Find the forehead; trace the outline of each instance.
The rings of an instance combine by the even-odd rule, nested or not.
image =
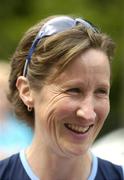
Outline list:
[[[94,76],[94,74],[96,79],[97,77],[100,81],[100,77],[102,79],[110,80],[110,66],[108,58],[106,54],[100,50],[92,49],[90,49],[85,52],[81,54],[70,62],[65,68],[63,72],[55,79],[59,81],[57,82],[64,81],[71,79],[78,79],[82,80],[86,78],[86,77],[90,79],[95,77]]]

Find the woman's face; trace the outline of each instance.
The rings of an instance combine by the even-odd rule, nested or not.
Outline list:
[[[59,155],[66,156],[82,155],[86,153],[102,127],[105,120],[109,112],[110,107],[109,102],[110,80],[110,67],[109,63],[108,58],[105,53],[99,50],[91,49],[83,53],[72,61],[59,76],[55,79],[53,83],[44,86],[40,93],[35,93],[35,101],[34,105],[35,111],[35,122],[36,120],[35,134],[37,138],[39,143],[43,144],[44,148],[59,154]]]

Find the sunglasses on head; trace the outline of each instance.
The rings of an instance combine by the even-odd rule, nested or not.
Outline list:
[[[56,34],[60,32],[63,32],[76,26],[79,24],[81,24],[88,29],[91,29],[94,33],[98,33],[99,31],[95,26],[88,21],[87,21],[83,19],[78,18],[74,19],[67,16],[58,16],[60,17],[56,17],[48,21],[43,25],[38,33],[35,38],[29,50],[29,52],[26,59],[23,72],[23,76],[25,76],[26,78],[28,67],[28,66],[30,62],[32,55],[34,52],[36,47],[41,39],[44,37],[50,36]]]

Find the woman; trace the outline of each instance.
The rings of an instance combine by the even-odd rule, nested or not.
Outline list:
[[[31,145],[25,150],[5,160],[0,163],[0,177],[4,179],[18,179],[23,180],[27,179],[56,180],[82,180],[123,179],[123,171],[122,167],[113,164],[95,157],[90,151],[90,147],[101,129],[108,114],[110,109],[109,99],[110,85],[110,66],[114,48],[114,43],[107,35],[103,34],[88,22],[82,19],[65,16],[56,16],[46,19],[33,27],[25,34],[12,58],[11,70],[9,82],[10,91],[9,98],[13,104],[17,115],[31,125],[34,130],[34,137]]]

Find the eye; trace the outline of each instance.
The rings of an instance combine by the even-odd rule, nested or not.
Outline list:
[[[77,94],[81,93],[81,90],[78,88],[71,88],[65,91],[68,93]]]
[[[109,95],[109,90],[105,88],[100,88],[96,90],[96,94],[101,95]]]

